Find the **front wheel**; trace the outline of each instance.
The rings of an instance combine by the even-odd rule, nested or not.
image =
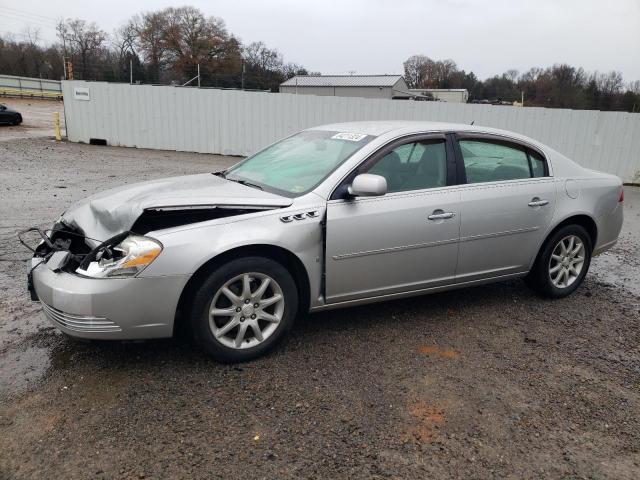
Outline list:
[[[550,237],[544,245],[526,281],[529,286],[539,293],[550,298],[561,298],[569,295],[578,288],[584,279],[590,265],[592,250],[591,240],[589,235],[583,227],[578,225],[568,225],[561,228]]]
[[[298,292],[292,276],[282,265],[270,259],[261,257],[249,257],[233,260],[216,270],[204,281],[195,294],[191,317],[191,328],[195,339],[205,351],[218,361],[229,363],[247,361],[264,355],[279,343],[293,325],[298,310]]]

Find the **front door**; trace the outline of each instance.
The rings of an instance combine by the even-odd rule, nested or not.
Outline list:
[[[382,175],[387,179],[388,194],[378,197],[329,200],[327,208],[326,283],[326,303],[334,303],[438,286],[453,282],[458,251],[460,188],[449,184],[446,140],[425,138],[395,145],[372,162],[366,161],[358,172]]]

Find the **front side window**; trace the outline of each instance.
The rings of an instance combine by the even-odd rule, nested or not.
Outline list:
[[[374,136],[354,133],[317,130],[307,130],[289,137],[263,150],[228,170],[226,176],[229,180],[242,181],[289,196],[298,196],[313,189],[326,178],[339,166],[357,151],[372,140]]]
[[[462,154],[465,168],[467,183],[476,183],[522,179],[537,177],[541,177],[546,175],[544,158],[537,153],[529,152],[523,147],[485,140],[460,140],[459,144]]]
[[[444,140],[430,140],[409,143],[398,146],[378,160],[367,172],[385,177],[389,193],[439,187],[446,186],[446,149]]]

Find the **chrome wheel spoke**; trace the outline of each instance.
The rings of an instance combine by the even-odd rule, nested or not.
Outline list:
[[[246,273],[243,277],[242,286],[242,297],[243,299],[247,299],[251,297],[251,277],[247,274]]]
[[[269,278],[265,278],[260,285],[257,290],[253,293],[252,298],[255,300],[260,300],[266,291],[271,281],[271,279]]]
[[[559,286],[564,287],[566,286],[567,280],[567,271],[563,269],[559,277]]]
[[[223,336],[239,324],[239,319],[236,317],[231,320],[226,324],[222,327],[217,330],[214,334],[216,338]]]
[[[570,255],[570,252],[572,252],[574,247],[575,241],[575,237],[573,236],[571,236],[569,240],[568,244],[566,248],[567,253]]]
[[[241,298],[232,292],[228,287],[229,286],[225,286],[221,289],[221,293],[225,295],[233,304],[237,304],[241,303]]]
[[[552,254],[551,258],[556,261],[559,262],[561,262],[563,259],[564,258],[560,255]]]
[[[264,338],[263,337],[262,332],[257,322],[257,321],[251,324],[252,329],[255,337],[259,342],[262,342]]]
[[[236,315],[236,311],[235,307],[230,307],[228,308],[212,308],[210,311],[210,315],[213,316],[234,316]]]
[[[567,249],[564,240],[562,240],[559,245],[560,247],[562,256],[565,256],[567,253]]]
[[[235,340],[235,345],[237,349],[241,346],[246,334],[247,328],[247,323],[240,323],[240,326],[236,335]]]
[[[280,301],[283,297],[279,294],[275,294],[275,295],[267,299],[261,300],[259,304],[261,308],[265,308],[274,304]]]
[[[259,313],[258,318],[269,322],[278,323],[281,319],[275,315],[263,311]]]
[[[551,274],[553,274],[557,272],[562,268],[562,264],[559,263],[554,267],[549,270],[550,275]]]

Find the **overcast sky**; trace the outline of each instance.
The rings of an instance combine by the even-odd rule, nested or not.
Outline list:
[[[452,58],[460,68],[473,71],[482,79],[514,68],[522,72],[532,67],[564,63],[600,71],[620,70],[626,81],[640,79],[640,0],[313,0],[212,0],[208,1],[122,0],[64,0],[57,2],[49,0],[0,0],[0,34],[22,34],[28,26],[39,28],[44,41],[55,40],[54,22],[61,17],[81,18],[98,23],[108,33],[138,12],[171,6],[194,5],[206,14],[223,18],[229,31],[246,43],[261,40],[282,52],[286,60],[302,64],[310,70],[336,74],[354,71],[359,74],[402,73],[402,61],[414,54],[424,54],[434,59]]]

